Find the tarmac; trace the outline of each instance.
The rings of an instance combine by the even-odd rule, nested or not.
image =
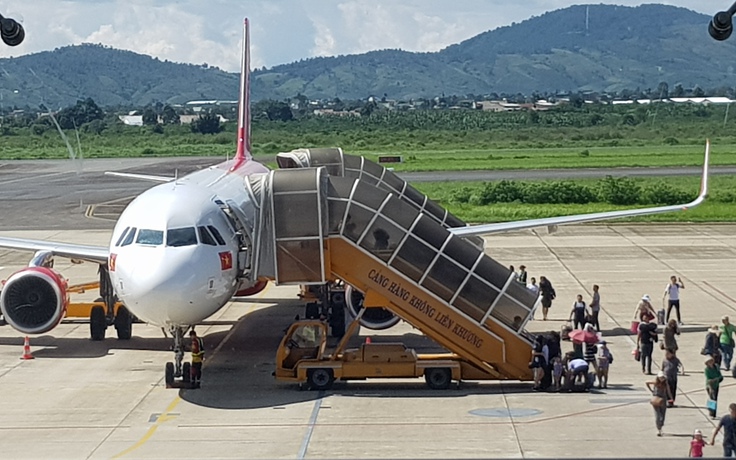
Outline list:
[[[271,286],[254,298],[230,303],[196,329],[204,337],[207,353],[201,390],[166,389],[163,380],[164,362],[172,360],[171,343],[158,328],[135,323],[131,341],[117,341],[111,328],[104,342],[91,342],[87,322],[66,321],[49,333],[30,339],[34,360],[21,360],[23,336],[8,326],[0,327],[0,386],[4,410],[0,411],[0,450],[5,458],[411,458],[540,458],[687,457],[692,431],[698,427],[709,438],[715,423],[706,415],[702,349],[705,330],[724,314],[736,317],[735,225],[607,225],[561,226],[557,232],[525,231],[488,237],[487,252],[503,264],[526,265],[530,276],[546,275],[558,293],[548,321],[541,321],[541,311],[527,329],[534,331],[559,330],[568,316],[576,294],[590,298],[592,284],[599,283],[602,300],[601,326],[614,356],[608,389],[569,393],[532,392],[530,382],[464,382],[457,388],[441,391],[428,390],[422,380],[339,382],[329,392],[299,391],[295,385],[273,381],[275,351],[284,329],[301,310],[295,287]],[[650,380],[631,356],[634,337],[627,332],[639,297],[650,293],[657,308],[670,275],[680,276],[687,287],[682,292],[683,333],[678,340],[686,374],[680,377],[676,408],[668,409],[663,438],[657,436],[645,381]],[[2,230],[0,235],[106,245],[110,229],[87,229],[81,216],[77,228],[44,230]],[[403,340],[419,348],[432,347],[409,325],[402,323],[384,332],[361,330],[359,340]],[[57,260],[56,267],[74,283],[95,280],[96,267]],[[27,264],[31,254],[0,250],[0,280]],[[736,380],[726,374],[720,394],[718,415],[726,415],[729,402],[736,402]],[[705,447],[705,456],[721,456],[720,434],[715,447]],[[663,353],[655,349],[655,373]]]

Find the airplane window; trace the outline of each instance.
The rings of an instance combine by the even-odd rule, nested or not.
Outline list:
[[[136,239],[136,243],[140,244],[151,245],[159,245],[163,244],[163,231],[147,229],[141,229],[138,234]]]
[[[199,238],[201,242],[206,245],[217,246],[217,243],[211,234],[206,227],[200,226],[198,228]]]
[[[131,228],[127,235],[121,244],[121,246],[126,246],[131,244],[134,240],[137,230],[134,226],[133,228]]]
[[[207,227],[210,231],[219,245],[225,245],[225,242],[217,228],[211,225],[207,226]]]
[[[126,227],[124,231],[121,234],[115,245],[116,247],[121,245],[121,244],[127,233],[130,228],[131,227]]]
[[[188,228],[170,229],[167,232],[167,240],[166,245],[170,247],[179,247],[192,245],[196,245],[197,243],[196,233],[194,227],[186,227]]]

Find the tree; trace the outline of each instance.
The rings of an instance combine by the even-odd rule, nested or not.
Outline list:
[[[158,124],[158,118],[156,112],[149,106],[144,109],[142,115],[142,121],[144,125],[154,125]]]
[[[191,124],[191,128],[192,132],[196,133],[207,134],[215,134],[221,131],[220,120],[219,116],[213,113],[206,113],[201,115],[195,120]]]
[[[176,112],[171,106],[167,104],[163,107],[161,116],[163,124],[180,124],[180,116]]]
[[[253,114],[256,119],[265,117],[272,121],[290,121],[294,119],[294,117],[289,104],[282,101],[277,101],[268,99],[257,102],[253,107]]]
[[[94,120],[102,120],[105,115],[104,113],[90,97],[84,100],[78,100],[76,104],[73,106],[62,109],[57,115],[57,119],[59,124],[62,129],[73,129]]]
[[[672,97],[676,97],[681,98],[679,97],[684,97],[685,93],[684,89],[682,85],[678,83],[679,84],[676,84],[672,93]]]
[[[667,82],[660,82],[657,88],[657,98],[662,99],[670,98],[669,97],[669,87]]]
[[[704,97],[705,95],[705,93],[703,89],[696,85],[693,89],[693,96],[696,97]]]

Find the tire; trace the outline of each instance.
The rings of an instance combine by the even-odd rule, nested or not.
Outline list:
[[[119,340],[130,340],[132,336],[132,317],[126,307],[121,306],[117,311],[114,321],[114,325],[117,332],[117,336]]]
[[[309,369],[307,376],[309,387],[314,390],[326,390],[330,389],[334,381],[334,375],[332,369],[319,368],[315,369]]]
[[[101,341],[105,339],[105,337],[107,326],[106,316],[104,308],[100,306],[96,306],[91,309],[90,316],[90,336],[93,341]]]
[[[190,383],[191,379],[191,364],[188,362],[184,362],[182,366],[182,379],[183,383],[187,384]]]
[[[167,362],[165,366],[165,379],[166,387],[169,388],[173,386],[174,382],[174,364],[171,362]]]
[[[433,389],[440,390],[448,389],[452,381],[452,376],[450,368],[431,368],[425,370],[425,380],[428,386]]]

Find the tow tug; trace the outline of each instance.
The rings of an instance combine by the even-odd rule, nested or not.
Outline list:
[[[452,353],[430,354],[417,354],[415,350],[407,347],[402,343],[363,343],[358,349],[345,349],[350,338],[358,327],[364,308],[351,323],[342,339],[331,354],[326,353],[328,326],[324,321],[314,320],[303,320],[292,323],[281,342],[277,351],[275,378],[280,381],[297,382],[300,388],[306,387],[312,390],[327,390],[331,388],[335,380],[365,380],[371,378],[416,378],[424,376],[427,385],[433,389],[448,389],[454,380],[459,385],[463,378],[482,380],[496,377],[477,368],[457,355]]]

